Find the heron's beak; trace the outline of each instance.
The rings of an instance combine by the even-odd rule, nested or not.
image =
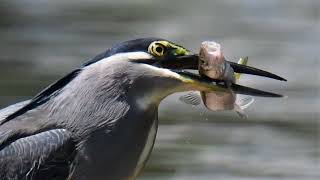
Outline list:
[[[256,68],[248,66],[235,63],[236,62],[227,61],[231,66],[236,73],[249,74],[254,75],[271,78],[274,79],[283,81],[287,81],[286,79],[279,76],[275,74]],[[192,54],[194,55],[189,55],[177,57],[172,63],[164,62],[165,63],[164,65],[174,69],[185,69],[198,70],[198,58],[199,58],[197,54]]]
[[[243,86],[236,84],[232,84],[231,86],[227,87],[223,81],[213,79],[186,71],[184,70],[187,69],[194,70],[198,70],[198,54],[191,54],[193,55],[180,56],[164,61],[160,62],[159,66],[169,69],[175,73],[179,74],[179,79],[185,83],[191,85],[195,87],[194,89],[200,89],[204,91],[227,91],[230,87],[236,94],[242,94],[254,96],[271,97],[282,97],[282,95],[264,91],[248,87]],[[252,67],[248,66],[242,65],[228,61],[234,70],[234,71],[238,73],[249,74],[266,77],[283,81],[286,81],[286,79],[272,73]]]

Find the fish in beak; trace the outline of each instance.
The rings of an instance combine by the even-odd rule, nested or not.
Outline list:
[[[227,87],[225,92],[221,92],[211,91],[210,92],[202,91],[200,92],[200,96],[195,92],[191,92],[187,94],[180,97],[179,99],[187,104],[200,105],[201,99],[206,108],[212,111],[219,111],[234,110],[242,118],[246,118],[247,116],[244,111],[244,109],[250,106],[254,101],[253,97],[236,94],[234,92],[230,87],[231,85],[236,83],[239,79],[242,73],[234,73],[233,69],[228,62],[227,63],[223,54],[222,49],[220,44],[213,41],[203,41],[200,47],[199,58],[199,74],[210,78],[215,79],[223,80]],[[243,59],[241,58],[237,64],[247,64],[248,58]]]
[[[282,95],[253,88],[244,86],[234,83],[232,83],[227,87],[223,80],[214,79],[187,71],[188,70],[198,70],[199,64],[199,54],[191,54],[189,55],[179,56],[174,58],[165,60],[160,62],[157,62],[159,66],[169,69],[174,72],[180,75],[180,79],[185,82],[194,84],[196,86],[202,86],[202,88],[208,91],[224,91],[228,88],[231,88],[234,93],[254,96],[267,97],[284,97]],[[254,75],[270,78],[283,81],[286,81],[286,79],[272,73],[256,68],[227,61],[233,69],[235,73],[249,74]]]

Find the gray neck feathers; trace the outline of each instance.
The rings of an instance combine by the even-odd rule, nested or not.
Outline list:
[[[89,133],[90,129],[105,128],[112,128],[115,124],[116,121],[126,114],[130,107],[127,100],[126,90],[130,80],[128,76],[124,73],[124,71],[114,66],[97,66],[92,65],[85,68],[78,76],[62,89],[61,93],[59,94],[45,105],[44,108],[50,110],[49,115],[49,119],[53,119],[73,130],[81,135],[84,133]]]

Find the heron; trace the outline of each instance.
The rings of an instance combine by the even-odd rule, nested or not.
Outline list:
[[[143,169],[151,153],[156,137],[158,126],[158,106],[163,99],[172,93],[187,91],[226,91],[226,86],[220,81],[203,77],[189,71],[198,68],[198,56],[182,46],[161,38],[141,38],[120,43],[100,54],[50,85],[31,99],[12,105],[0,110],[0,179],[51,180],[116,180],[135,179]],[[263,70],[230,62],[235,72],[262,76],[279,80],[286,80],[279,76]],[[235,84],[230,87],[237,93],[256,96],[275,97],[281,97],[281,95]]]

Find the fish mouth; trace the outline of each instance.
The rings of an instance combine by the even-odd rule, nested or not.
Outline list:
[[[261,90],[249,87],[244,86],[234,83],[227,83],[222,80],[214,79],[204,76],[187,71],[185,70],[198,70],[199,57],[198,54],[192,54],[190,55],[180,56],[160,62],[160,66],[168,69],[178,74],[180,80],[186,83],[192,84],[200,89],[211,91],[226,91],[231,89],[237,94],[241,94],[254,96],[267,97],[283,97],[283,95],[271,92]],[[260,69],[249,66],[239,64],[229,61],[227,61],[231,66],[236,73],[240,73],[253,75],[265,77],[282,81],[286,81],[286,79],[279,76],[270,72],[265,71]]]

